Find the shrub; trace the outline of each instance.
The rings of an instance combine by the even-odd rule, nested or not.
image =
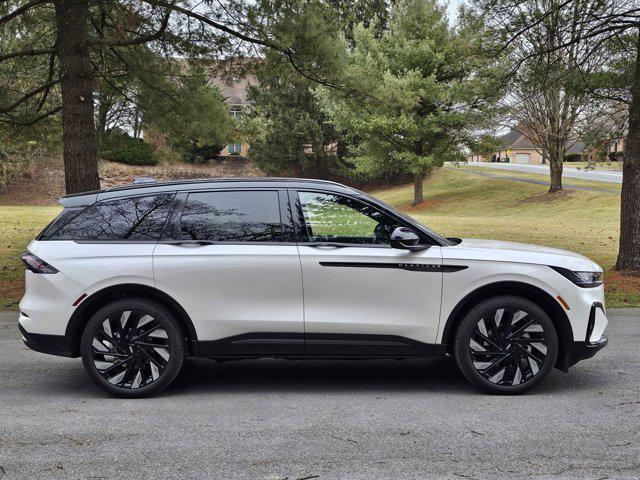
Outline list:
[[[576,162],[581,160],[581,154],[576,153],[572,153],[564,156],[564,162]]]
[[[205,163],[218,157],[224,147],[223,145],[216,145],[206,144],[201,146],[193,145],[188,151],[183,154],[183,158],[185,162],[192,163]]]
[[[623,161],[624,157],[624,153],[622,152],[610,152],[608,155],[610,161]]]
[[[126,164],[139,166],[156,165],[159,161],[157,157],[154,153],[151,145],[145,143],[140,139],[134,139],[122,131],[116,130],[108,133],[105,138],[104,144],[100,150],[100,156],[108,160]]]

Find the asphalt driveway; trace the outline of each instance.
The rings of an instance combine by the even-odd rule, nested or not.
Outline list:
[[[567,374],[557,371],[534,393],[519,397],[486,396],[476,393],[460,375],[451,359],[438,360],[338,362],[321,361],[299,362],[268,360],[221,363],[190,360],[176,384],[159,397],[145,400],[120,400],[107,397],[87,379],[79,359],[64,359],[31,352],[22,345],[13,313],[0,314],[0,479],[90,479],[153,478],[226,479],[349,479],[510,478],[637,479],[640,472],[640,310],[610,311],[609,346],[595,357],[576,366]]]

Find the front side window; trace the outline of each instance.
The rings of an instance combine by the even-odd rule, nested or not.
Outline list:
[[[115,240],[157,240],[161,234],[174,198],[174,194],[162,194],[158,195],[123,198],[99,202],[89,206],[66,221],[57,222],[43,234],[42,240],[83,240],[87,241],[96,240],[102,241]]]
[[[362,244],[389,244],[392,231],[401,224],[390,216],[366,204],[348,197],[332,194],[309,192],[298,192],[299,198],[301,204],[304,227],[309,242],[328,242]]]
[[[189,194],[181,218],[181,238],[188,240],[200,240],[226,242],[278,242],[283,240],[278,195],[276,191],[226,191],[222,192],[206,192]]]

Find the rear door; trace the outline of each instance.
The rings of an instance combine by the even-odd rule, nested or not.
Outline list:
[[[311,355],[348,356],[390,356],[431,355],[436,338],[440,311],[442,281],[442,268],[441,247],[433,245],[424,250],[413,252],[390,247],[390,235],[397,226],[408,226],[404,222],[361,200],[344,195],[325,192],[300,190],[292,193],[292,204],[296,204],[300,256],[303,273],[306,353]]]
[[[154,252],[154,270],[157,287],[170,295],[183,306],[191,318],[197,332],[199,354],[212,356],[302,354],[303,350],[303,318],[301,269],[296,245],[287,226],[291,221],[286,192],[275,189],[247,190],[217,190],[182,193],[178,195],[177,206],[171,221],[169,238],[159,242]]]

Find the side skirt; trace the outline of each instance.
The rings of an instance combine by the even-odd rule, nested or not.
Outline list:
[[[310,359],[359,359],[408,358],[442,356],[446,355],[446,346],[439,344],[429,344],[399,336],[359,334],[316,334],[288,333],[266,333],[260,332],[239,335],[212,341],[194,341],[194,356],[221,359],[267,358]]]

